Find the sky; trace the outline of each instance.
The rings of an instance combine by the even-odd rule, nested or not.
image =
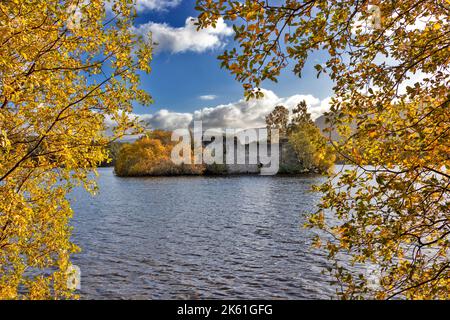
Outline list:
[[[322,75],[318,80],[313,65],[324,62],[321,52],[311,56],[304,69],[302,78],[296,77],[292,71],[292,65],[282,72],[277,84],[267,80],[262,85],[266,96],[261,100],[245,101],[243,97],[243,88],[226,69],[220,69],[220,63],[217,58],[223,51],[236,45],[233,40],[233,31],[230,24],[220,21],[215,29],[211,28],[197,32],[192,20],[199,14],[195,10],[195,0],[137,0],[138,17],[135,23],[135,32],[145,35],[150,31],[154,42],[158,43],[155,49],[152,64],[152,73],[142,76],[142,87],[152,95],[154,102],[150,107],[135,106],[134,113],[149,123],[150,127],[170,130],[186,127],[194,120],[202,119],[205,127],[238,128],[263,127],[265,116],[277,105],[282,104],[291,109],[304,98],[310,106],[310,111],[315,119],[327,109],[329,98],[332,94],[332,82]]]

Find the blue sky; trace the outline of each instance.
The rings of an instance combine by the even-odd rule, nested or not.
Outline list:
[[[286,103],[290,108],[296,104],[294,100],[302,95],[310,95],[317,99],[311,101],[314,108],[323,109],[323,101],[332,94],[332,83],[326,78],[317,79],[313,65],[323,62],[321,55],[317,54],[311,57],[304,70],[302,79],[295,76],[289,67],[281,74],[278,83],[267,82],[263,83],[262,88],[269,90],[272,100],[266,102],[261,111],[257,110],[259,103],[250,106],[242,101],[243,91],[240,83],[236,82],[227,70],[221,69],[217,57],[224,49],[233,47],[233,38],[230,27],[224,24],[215,31],[211,30],[201,35],[194,34],[193,28],[186,24],[187,17],[195,17],[199,14],[194,9],[196,0],[138,0],[138,17],[136,21],[136,27],[139,32],[145,33],[149,31],[153,31],[153,36],[160,44],[154,55],[151,74],[142,76],[142,88],[148,91],[154,98],[154,104],[150,107],[136,106],[134,112],[147,118],[152,125],[164,127],[165,120],[156,121],[155,114],[159,113],[160,117],[183,114],[184,120],[188,122],[189,114],[195,116],[195,112],[205,108],[210,108],[204,112],[210,112],[211,116],[222,117],[227,120],[224,125],[233,125],[233,118],[238,119],[248,117],[250,122],[255,125],[260,121],[271,107],[270,103]],[[243,113],[239,116],[240,109],[245,109]],[[254,119],[255,111],[259,120]],[[216,112],[215,108],[219,108],[222,112]],[[179,124],[174,120],[171,124]]]

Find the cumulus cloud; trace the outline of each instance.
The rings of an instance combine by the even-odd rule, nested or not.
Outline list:
[[[209,50],[221,48],[225,45],[225,38],[232,35],[234,33],[233,29],[226,24],[222,18],[219,19],[215,28],[209,27],[198,31],[195,25],[196,19],[191,17],[187,17],[184,27],[175,28],[165,23],[158,23],[150,22],[142,24],[135,28],[135,33],[142,35],[148,40],[151,33],[152,40],[155,45],[155,53],[162,52],[179,53],[191,51],[201,53]]]
[[[264,98],[260,99],[252,99],[248,101],[244,99],[227,104],[223,104],[211,107],[202,108],[191,113],[182,113],[172,112],[165,109],[159,111],[154,114],[136,115],[153,129],[161,129],[172,130],[178,128],[187,128],[192,126],[194,121],[201,120],[203,129],[214,128],[234,128],[238,129],[259,128],[265,126],[265,117],[278,105],[282,105],[291,110],[301,101],[305,100],[313,119],[317,118],[329,109],[330,98],[321,100],[311,95],[295,95],[287,97],[279,97],[272,91],[263,89],[264,94]]]
[[[203,126],[209,128],[241,128],[239,129],[265,127],[265,117],[278,105],[282,105],[291,110],[301,101],[305,100],[313,117],[316,118],[322,114],[326,107],[319,99],[311,95],[295,95],[283,98],[278,97],[273,91],[263,89],[264,97],[261,99],[252,99],[248,101],[242,99],[236,102],[205,108],[198,110],[193,113],[193,120],[203,120]]]
[[[149,10],[153,10],[160,11],[175,7],[181,3],[181,0],[137,0],[136,3],[136,11],[141,12]]]
[[[199,96],[199,98],[200,100],[209,101],[214,100],[218,97],[215,95],[203,95]]]
[[[192,122],[193,116],[191,113],[184,113],[172,112],[163,108],[154,114],[137,115],[149,128],[153,129],[157,129],[174,130],[178,128],[185,128],[189,127],[190,123]]]
[[[135,6],[137,11],[139,12],[156,11],[165,11],[169,9],[174,8],[180,4],[182,0],[136,0]],[[107,0],[105,3],[105,7],[108,12],[112,12],[112,9],[114,2],[113,0]]]

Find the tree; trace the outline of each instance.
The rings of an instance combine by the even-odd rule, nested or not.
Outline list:
[[[280,136],[282,136],[286,135],[288,126],[289,118],[289,111],[286,107],[282,106],[276,106],[274,110],[269,114],[266,117],[266,125],[269,133],[271,129],[278,129],[279,131]]]
[[[330,172],[334,165],[336,159],[333,147],[329,144],[327,140],[320,130],[311,118],[311,116],[308,112],[306,102],[302,101],[294,108],[292,120],[289,124],[288,137],[288,141],[293,148],[304,170],[322,173]]]
[[[304,123],[310,124],[315,122],[312,121],[311,114],[308,112],[307,107],[306,101],[302,100],[292,111],[293,115],[291,121],[289,125],[289,131],[293,131],[298,126]]]
[[[346,161],[355,165],[318,188],[323,194],[319,210],[309,218],[309,226],[326,231],[332,238],[323,237],[316,242],[328,250],[335,267],[331,271],[341,283],[342,298],[373,297],[383,299],[401,297],[412,298],[449,298],[450,274],[450,204],[449,199],[450,187],[450,113],[449,102],[450,64],[449,21],[450,6],[448,1],[421,0],[379,1],[365,1],[287,0],[273,4],[269,1],[255,0],[236,1],[232,0],[198,0],[199,28],[214,25],[219,17],[234,23],[235,37],[239,46],[221,55],[222,64],[243,84],[247,97],[258,95],[252,87],[259,87],[264,79],[275,80],[282,69],[293,63],[293,71],[299,76],[311,51],[322,51],[327,57],[325,62],[315,66],[318,76],[326,73],[335,83],[328,124],[339,132],[340,140],[333,142],[333,146]],[[358,271],[357,266],[376,268],[377,282],[371,285],[369,273]]]
[[[133,4],[124,0],[115,0],[106,15],[105,1],[99,0],[84,1],[72,0],[27,1],[7,0],[0,2],[0,193],[0,293],[1,299],[21,299],[71,298],[75,296],[67,284],[71,254],[79,250],[70,240],[71,229],[68,223],[73,213],[66,196],[74,186],[82,185],[91,192],[95,191],[95,182],[88,175],[99,163],[107,158],[106,147],[108,143],[137,128],[138,124],[126,114],[132,110],[133,101],[148,105],[152,99],[139,87],[140,79],[138,71],[150,72],[151,47],[133,34],[132,28],[135,11]],[[106,136],[106,118],[116,123],[112,136]]]
[[[115,173],[120,176],[139,176],[148,175],[155,171],[156,168],[166,162],[170,162],[170,149],[163,145],[162,141],[148,136],[144,136],[133,143],[123,145],[119,152],[115,167]]]
[[[289,145],[285,160],[282,164],[282,171],[286,173],[311,172],[326,173],[332,169],[336,158],[334,154],[334,150],[320,130],[313,121],[309,112],[308,114],[307,106],[305,101],[301,101],[292,111],[292,118],[289,117],[289,110],[283,106],[276,106],[274,110],[266,117],[266,124],[268,129],[278,129],[287,140]]]
[[[120,149],[123,143],[124,142],[117,141],[113,141],[109,143],[108,144],[106,148],[108,158],[103,161],[99,164],[99,167],[113,167],[117,158]]]
[[[171,175],[195,175],[203,173],[204,169],[204,165],[194,165],[190,164],[176,165],[171,161],[171,153],[175,143],[171,141],[172,132],[161,130],[154,130],[132,143],[124,144],[119,151],[115,165],[115,173],[119,176],[148,176]]]

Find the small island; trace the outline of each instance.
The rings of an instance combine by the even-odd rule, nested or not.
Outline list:
[[[214,141],[222,144],[220,160],[212,163],[190,163],[175,164],[170,157],[176,144],[172,138],[172,132],[157,129],[149,131],[132,143],[112,143],[109,148],[110,164],[114,166],[115,174],[122,177],[153,176],[206,175],[221,175],[260,174],[264,165],[259,157],[261,141],[251,141],[235,136],[231,137],[231,145],[226,141],[230,141],[230,137],[220,133],[221,141]],[[272,112],[266,116],[266,122],[267,130],[276,130],[279,134],[279,139],[271,146],[277,148],[277,174],[287,174],[326,173],[333,167],[336,157],[327,139],[307,111],[306,102],[301,101],[291,113],[285,106],[276,106]],[[202,140],[201,152],[213,141]],[[237,161],[239,152],[243,152],[244,163]],[[231,153],[232,161],[225,161],[227,153]],[[196,150],[193,143],[189,151],[194,154]],[[271,150],[268,155],[272,155]]]

